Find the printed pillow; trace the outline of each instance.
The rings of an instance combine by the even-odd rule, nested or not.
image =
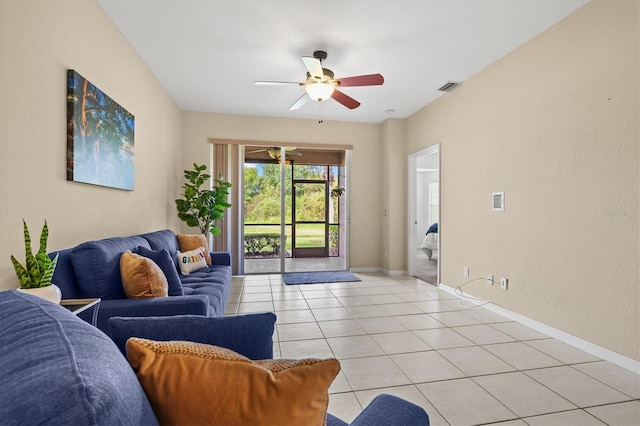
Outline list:
[[[160,424],[276,425],[325,425],[328,400],[328,389],[341,368],[337,359],[272,360],[252,361],[228,349],[199,343],[180,341],[159,342],[132,337],[126,344],[127,357],[149,399]]]
[[[206,237],[202,234],[177,234],[177,236],[180,248],[180,251],[184,252],[193,250],[200,247],[204,248],[205,254],[205,258],[207,265],[212,265],[212,260],[209,252],[208,243]]]
[[[158,265],[166,277],[168,284],[168,296],[180,296],[184,295],[183,287],[178,274],[175,263],[167,249],[155,250],[149,249],[140,245],[136,250],[136,253],[153,261]]]
[[[183,275],[187,275],[192,272],[196,270],[209,267],[208,266],[205,259],[205,248],[200,247],[193,250],[185,252],[178,251],[176,255],[181,272]]]
[[[167,297],[168,293],[168,285],[167,280],[164,274],[157,264],[150,259],[131,252],[127,250],[120,256],[120,267],[121,277],[125,294],[129,298]]]

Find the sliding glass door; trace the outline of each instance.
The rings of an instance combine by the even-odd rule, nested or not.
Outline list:
[[[291,213],[287,199],[290,199],[290,184],[291,180],[286,178],[290,171],[286,164],[245,161],[244,168],[244,206],[243,215],[245,274],[258,273],[283,273],[282,257],[287,255],[287,242],[291,237],[290,217]],[[284,168],[285,179],[280,178],[282,173]],[[286,195],[282,204],[282,191]]]
[[[256,274],[298,272],[312,270],[345,270],[347,266],[347,229],[345,193],[346,182],[345,151],[306,150],[299,148],[284,148],[248,146],[245,148],[244,175],[243,237],[244,243],[243,274]]]

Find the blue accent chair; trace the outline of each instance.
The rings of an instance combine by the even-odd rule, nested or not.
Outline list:
[[[40,298],[16,291],[0,292],[0,416],[0,425],[64,424],[73,425],[157,425],[158,421],[134,372],[118,347],[130,337],[143,337],[161,340],[190,340],[227,347],[253,359],[271,358],[273,346],[272,339],[276,318],[272,313],[254,314],[235,317],[178,316],[174,317],[135,318],[115,317],[108,321],[109,332],[116,343],[106,334],[82,320],[63,307]],[[429,426],[429,417],[423,409],[409,402],[393,396],[383,394],[376,397],[351,424],[355,426],[402,426],[406,425]],[[327,426],[343,426],[348,424],[328,413]]]

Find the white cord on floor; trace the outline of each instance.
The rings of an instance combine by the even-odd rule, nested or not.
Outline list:
[[[475,308],[483,306],[492,303],[490,302],[484,302],[480,299],[473,296],[467,295],[462,291],[462,287],[475,281],[486,280],[486,278],[475,278],[463,283],[456,287],[455,293],[462,298],[458,303],[460,307],[471,308]],[[471,305],[467,305],[463,304],[464,299],[482,302],[480,303]]]

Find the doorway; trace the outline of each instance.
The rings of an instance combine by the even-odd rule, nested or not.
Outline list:
[[[409,270],[410,275],[435,285],[439,285],[440,269],[440,152],[439,144],[409,155],[409,220],[410,226],[408,238]]]
[[[343,194],[346,186],[347,168],[347,152],[343,150],[329,150],[305,148],[291,148],[246,146],[244,156],[243,210],[241,227],[244,245],[242,262],[244,274],[257,274],[314,271],[335,271],[347,269],[347,240],[348,230],[346,198]],[[280,160],[284,153],[284,161]]]

